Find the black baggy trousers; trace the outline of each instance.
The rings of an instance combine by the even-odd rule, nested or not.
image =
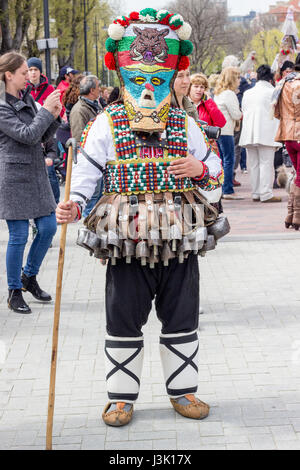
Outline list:
[[[116,266],[108,262],[106,277],[106,311],[107,333],[112,336],[125,337],[142,337],[142,327],[146,324],[154,299],[158,319],[162,322],[161,334],[187,333],[198,329],[199,305],[199,272],[197,255],[191,254],[180,264],[177,258],[170,260],[167,267],[161,262],[156,264],[154,268],[150,268],[149,264],[142,266],[139,260],[132,258],[131,263],[127,264],[124,258],[117,260]]]

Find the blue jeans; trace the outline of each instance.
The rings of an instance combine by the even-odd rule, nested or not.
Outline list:
[[[229,135],[222,135],[218,140],[218,145],[220,153],[221,158],[223,163],[224,175],[223,194],[233,194],[234,192],[233,184],[234,166],[235,160],[234,141],[234,137]]]
[[[60,190],[59,183],[55,170],[54,165],[50,165],[52,166],[47,166],[49,180],[51,185],[56,204],[58,204],[60,197]]]
[[[29,225],[29,220],[6,220],[9,231],[9,238],[6,255],[7,279],[9,289],[21,289],[22,285],[21,280],[21,273],[23,261],[24,250],[28,239]],[[57,229],[55,213],[54,212],[49,215],[34,219],[37,228],[37,232],[29,251],[26,264],[24,268],[24,273],[30,277],[38,274],[39,269],[46,254]]]
[[[246,150],[244,147],[241,151],[241,157],[240,164],[241,170],[246,170],[247,168],[247,157]]]
[[[85,208],[82,215],[83,217],[87,217],[98,201],[102,196],[103,190],[103,177],[102,177],[98,180],[95,191],[92,197]]]

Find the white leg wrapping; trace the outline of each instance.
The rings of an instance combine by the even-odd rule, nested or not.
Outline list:
[[[198,385],[198,354],[199,344],[197,332],[183,334],[160,335],[160,352],[167,392],[172,399],[183,395],[196,393]]]
[[[138,397],[140,385],[140,379],[142,370],[144,350],[143,345],[143,337],[135,338],[126,338],[106,336],[105,345],[105,362],[107,386],[108,396],[111,402],[124,401],[130,403],[134,403]]]

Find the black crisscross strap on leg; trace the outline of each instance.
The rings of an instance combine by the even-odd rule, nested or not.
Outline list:
[[[184,335],[164,336],[160,336],[160,344],[161,356],[168,395],[174,397],[196,392],[198,387],[198,367],[196,362],[199,349],[198,336],[196,332],[195,332]]]
[[[119,401],[134,402],[138,396],[140,384],[140,378],[143,360],[143,339],[139,338],[129,338],[124,339],[115,337],[113,340],[111,336],[110,339],[106,339],[105,344],[106,366],[107,373],[106,377],[109,399],[113,401]]]

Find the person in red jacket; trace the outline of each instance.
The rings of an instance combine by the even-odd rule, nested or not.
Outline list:
[[[226,124],[226,120],[223,114],[219,109],[214,101],[210,97],[208,93],[209,87],[208,79],[203,73],[198,73],[191,75],[190,80],[189,94],[189,98],[193,103],[197,109],[198,115],[200,120],[204,121],[210,126],[214,126],[222,128]],[[219,151],[215,140],[209,140],[212,146],[214,151],[219,155]]]
[[[65,92],[69,87],[71,82],[74,78],[76,74],[79,74],[79,71],[74,69],[71,67],[67,66],[63,66],[60,70],[57,85],[57,89],[61,91],[61,102],[62,104],[62,99]],[[63,107],[61,116],[66,122],[67,118],[65,114],[66,110],[64,106]]]
[[[222,128],[226,124],[226,120],[223,114],[219,109],[215,103],[210,97],[208,93],[209,86],[207,77],[201,73],[196,73],[191,76],[191,82],[189,92],[189,97],[196,107],[198,112],[199,118],[201,120],[207,122],[208,125],[212,126],[216,126]]]
[[[49,95],[56,89],[52,85],[48,83],[48,78],[42,74],[42,62],[39,58],[31,57],[27,61],[29,80],[26,85],[31,87],[31,94],[35,101],[39,102],[43,107],[44,102],[48,95]]]

